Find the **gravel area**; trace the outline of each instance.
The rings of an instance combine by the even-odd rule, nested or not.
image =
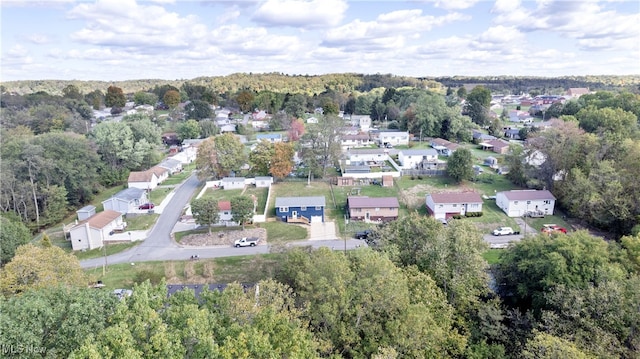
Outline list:
[[[183,237],[180,243],[185,246],[233,246],[235,240],[245,237],[255,237],[259,238],[258,245],[266,244],[267,234],[265,228],[254,228],[255,229],[221,231],[213,232],[210,236],[208,233],[200,234],[194,234]]]

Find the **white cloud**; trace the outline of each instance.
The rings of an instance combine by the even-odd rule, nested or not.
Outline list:
[[[45,44],[49,42],[50,41],[47,35],[43,34],[33,33],[35,34],[31,34],[26,37],[27,41],[28,41],[35,44]]]
[[[267,0],[261,3],[251,18],[255,22],[268,26],[287,26],[305,28],[314,28],[334,26],[340,23],[348,6],[347,2],[343,0]]]
[[[442,8],[448,10],[460,10],[469,8],[473,6],[481,0],[440,0],[435,2],[434,6],[438,8]]]
[[[193,15],[181,16],[177,13],[166,11],[163,7],[152,5],[139,5],[133,0],[119,0],[117,1],[100,1],[91,4],[83,3],[78,5],[68,12],[68,16],[72,19],[83,19],[87,21],[87,25],[82,29],[71,34],[71,38],[79,42],[96,45],[130,47],[136,48],[140,51],[163,47],[172,48],[186,47],[202,39],[206,34],[206,27],[200,23],[198,17]]]
[[[244,27],[235,24],[222,26],[212,31],[209,37],[209,43],[225,51],[257,56],[284,54],[291,52],[299,51],[302,47],[302,43],[297,37],[271,34],[265,28],[249,27]]]
[[[422,15],[422,10],[418,9],[412,10],[401,10],[379,15],[374,21],[361,21],[357,19],[345,25],[327,31],[322,42],[323,46],[340,47],[349,47],[353,46],[366,47],[368,42],[373,45],[380,44],[381,41],[393,41],[408,36],[412,38],[417,38],[423,32],[429,31],[434,27],[458,21],[470,20],[469,16],[458,13],[451,13],[441,16]]]

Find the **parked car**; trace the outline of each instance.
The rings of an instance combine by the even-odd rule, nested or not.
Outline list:
[[[541,230],[542,233],[552,234],[553,233],[562,233],[566,234],[567,233],[567,229],[556,224],[544,224]]]
[[[141,210],[146,210],[153,209],[155,207],[153,203],[144,203],[137,208]]]
[[[515,234],[514,230],[510,227],[499,227],[492,232],[494,236],[508,235],[512,235]]]
[[[250,247],[256,246],[259,240],[259,238],[252,237],[246,238],[248,237],[244,237],[240,239],[239,239],[234,242],[234,246],[237,247],[241,247],[252,246]]]
[[[373,232],[370,230],[363,230],[365,231],[360,231],[356,232],[355,237],[357,239],[362,239],[360,240],[367,239],[368,239],[368,236]]]

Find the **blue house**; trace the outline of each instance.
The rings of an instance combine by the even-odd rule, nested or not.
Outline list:
[[[299,223],[308,223],[324,222],[325,196],[316,196],[314,197],[276,197],[275,204],[276,216],[284,222]]]

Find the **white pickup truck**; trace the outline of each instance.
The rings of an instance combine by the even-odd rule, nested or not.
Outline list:
[[[240,239],[239,239],[234,242],[234,246],[237,247],[256,246],[259,240],[259,238],[250,238],[244,237]]]

